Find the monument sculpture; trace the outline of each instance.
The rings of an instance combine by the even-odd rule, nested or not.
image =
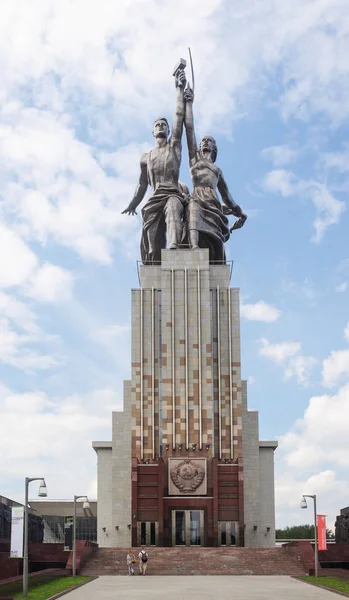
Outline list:
[[[176,107],[171,136],[168,121],[162,117],[156,120],[153,127],[153,135],[156,141],[156,147],[142,156],[140,177],[133,199],[123,214],[135,215],[137,206],[143,201],[149,184],[152,189],[152,195],[142,209],[143,224],[141,242],[141,256],[143,264],[159,264],[161,260],[161,249],[176,249],[180,246],[189,247],[193,250],[200,248],[209,248],[210,263],[225,263],[224,244],[228,241],[231,231],[243,226],[247,217],[232,198],[222,172],[215,164],[218,150],[214,138],[206,135],[197,147],[193,116],[193,108],[194,92],[187,82],[185,72],[186,61],[181,58],[174,71],[176,94]],[[182,149],[182,135],[185,124],[193,191],[190,195],[187,187],[179,181]],[[228,215],[233,215],[239,218],[229,230]],[[222,206],[217,194],[217,188],[225,205]]]
[[[155,148],[142,156],[140,165],[141,169],[140,178],[133,199],[123,214],[136,215],[136,209],[143,199],[150,184],[152,191],[152,195],[146,203],[142,210],[143,226],[141,244],[141,256],[143,264],[159,263],[161,259],[161,249],[166,249],[166,233],[168,249],[177,249],[183,237],[184,198],[183,189],[179,183],[179,175],[182,148],[181,143],[184,119],[184,90],[186,83],[185,73],[181,61],[175,71],[176,99],[176,107],[171,136],[167,119],[162,117],[156,120],[153,127],[153,133],[156,143]]]
[[[97,533],[99,547],[161,546],[243,546],[271,548],[275,546],[274,459],[277,441],[259,439],[258,413],[247,409],[247,383],[241,376],[239,289],[231,286],[231,269],[225,262],[224,245],[233,230],[245,224],[246,216],[232,198],[222,171],[216,166],[217,146],[212,136],[206,136],[197,145],[193,119],[194,79],[192,72],[192,87],[188,84],[184,70],[186,63],[182,58],[175,69],[176,109],[171,132],[166,118],[156,119],[154,126],[155,148],[141,158],[140,179],[133,198],[124,213],[134,216],[150,185],[152,190],[142,209],[143,225],[141,243],[142,264],[138,268],[139,286],[131,291],[131,377],[124,382],[124,410],[112,412],[112,440],[92,442],[98,458],[98,496]],[[192,191],[179,181],[184,128],[188,145]],[[228,215],[235,215],[238,219],[229,230]]]
[[[234,201],[230,193],[222,172],[215,164],[218,150],[214,138],[210,136],[205,136],[197,147],[193,116],[193,107],[194,94],[190,87],[186,87],[185,94],[186,105],[185,114],[185,124],[191,175],[193,187],[187,208],[187,224],[189,244],[192,249],[203,248],[209,248],[210,262],[220,262],[225,261],[224,243],[228,241],[230,234],[227,215],[233,215],[239,218],[231,229],[236,229],[242,227],[247,218],[239,206]],[[223,208],[216,193],[217,187],[224,203]]]

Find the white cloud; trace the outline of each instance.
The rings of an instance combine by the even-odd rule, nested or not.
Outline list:
[[[126,334],[129,334],[130,330],[130,324],[120,324],[114,323],[116,324],[111,324],[107,326],[104,326],[94,331],[92,335],[93,339],[97,340],[101,342],[105,342],[106,341],[115,343],[115,339]]]
[[[314,184],[309,191],[310,196],[317,210],[318,214],[314,222],[315,233],[312,239],[315,242],[320,242],[327,228],[330,226],[338,223],[340,218],[345,210],[345,203],[341,201],[336,200],[326,187],[324,184]]]
[[[5,317],[24,330],[28,332],[37,333],[39,332],[39,328],[36,322],[36,316],[30,307],[21,301],[20,301],[13,296],[0,291],[0,313],[2,317]]]
[[[291,357],[292,357],[300,351],[301,345],[299,342],[292,342],[270,343],[266,338],[262,338],[261,341],[263,346],[260,350],[260,354],[265,357],[279,364],[283,363],[286,360]]]
[[[335,350],[331,351],[328,357],[323,360],[322,367],[322,373],[323,385],[330,388],[342,381],[344,377],[349,374],[349,352],[348,348],[343,350]],[[344,330],[344,336],[347,341],[349,341],[349,321]]]
[[[302,473],[297,469],[292,469],[282,461],[283,445],[278,448],[275,458],[276,462],[275,495],[276,507],[276,527],[283,527],[306,523],[313,524],[313,502],[309,500],[307,510],[300,510],[300,504],[303,494],[317,494],[317,514],[327,514],[327,528],[334,529],[335,520],[340,508],[346,506],[349,493],[349,486],[346,475],[331,469],[322,470],[321,468],[308,474]],[[332,494],[335,488],[336,493]]]
[[[30,249],[16,233],[0,223],[0,287],[8,287],[20,285],[27,281],[37,266],[37,259],[35,255]]]
[[[132,197],[134,186],[122,179],[107,175],[99,163],[98,154],[91,146],[76,139],[64,120],[48,113],[34,109],[23,109],[13,115],[13,122],[0,128],[0,154],[3,158],[3,168],[7,176],[7,183],[4,187],[3,209],[16,218],[15,225],[24,237],[47,244],[48,240],[71,247],[84,258],[103,263],[111,262],[112,240],[116,238],[123,240],[138,227],[138,221],[120,214]],[[128,158],[138,166],[139,156],[135,157],[137,146],[133,145],[133,152],[125,153],[124,168]],[[107,153],[102,153],[105,161]]]
[[[62,398],[50,398],[41,391],[19,394],[8,393],[0,402],[2,417],[0,424],[0,478],[7,481],[8,487],[13,481],[12,488],[18,480],[22,482],[23,473],[42,473],[46,480],[50,497],[71,497],[74,489],[92,490],[92,483],[95,477],[95,468],[96,458],[91,445],[91,439],[111,439],[111,411],[121,408],[120,399],[114,390],[106,388],[80,395],[76,394]],[[70,469],[73,455],[76,469]]]
[[[10,394],[5,398],[4,405],[4,410],[9,413],[17,411],[23,413],[36,413],[44,410],[49,407],[53,407],[54,405],[43,392],[29,392],[21,394]]]
[[[38,338],[36,335],[20,334],[12,328],[9,321],[4,318],[0,318],[0,362],[13,366],[28,372],[31,372],[42,369],[49,369],[61,364],[61,359],[56,357],[39,353],[29,348],[30,344],[37,342]]]
[[[341,173],[345,173],[349,171],[349,148],[347,145],[344,150],[340,152],[326,152],[321,155],[321,161],[327,169],[332,169],[336,171]]]
[[[308,406],[302,418],[297,421],[291,431],[280,438],[280,448],[287,452],[287,462],[289,466],[302,470],[312,467],[331,463],[345,467],[349,467],[348,443],[349,411],[349,384],[345,384],[334,396],[324,395],[310,398]]]
[[[326,387],[331,387],[338,383],[343,377],[349,374],[349,348],[344,350],[336,350],[332,351],[328,357],[323,360],[322,367],[322,371],[323,385]]]
[[[279,106],[285,118],[296,117],[306,120],[314,113],[323,114],[338,123],[349,114],[346,103],[348,87],[348,26],[345,17],[346,4],[343,0],[314,3],[310,0],[289,0],[273,6],[273,10],[255,0],[242,8],[220,0],[194,0],[189,4],[182,0],[175,3],[165,0],[160,14],[156,0],[150,0],[146,3],[136,0],[119,3],[117,7],[111,0],[101,0],[99,4],[49,0],[32,8],[24,1],[17,0],[13,8],[2,10],[0,58],[6,57],[2,74],[2,100],[8,102],[28,81],[33,82],[33,95],[37,104],[58,111],[71,103],[79,103],[82,94],[85,100],[81,105],[82,111],[93,104],[103,106],[110,100],[111,106],[104,109],[117,120],[125,120],[132,128],[132,119],[142,120],[162,106],[166,97],[163,86],[173,65],[174,57],[181,53],[190,39],[194,53],[196,73],[204,100],[203,117],[214,120],[223,115],[230,120],[243,112],[244,101],[263,93],[266,87],[265,77],[279,67],[283,83]],[[220,83],[219,90],[210,85],[215,72]],[[159,27],[159,19],[172,27]],[[216,60],[211,60],[214,47]],[[95,128],[102,125],[94,120]],[[231,76],[225,77],[228,68]],[[12,51],[8,53],[9,41]]]
[[[348,287],[348,282],[346,281],[344,282],[343,282],[336,287],[336,292],[342,293],[346,291]]]
[[[264,179],[263,184],[264,189],[275,193],[279,193],[284,197],[298,196],[311,199],[316,209],[317,215],[314,221],[314,226],[315,232],[311,240],[317,243],[321,241],[327,228],[332,225],[337,224],[345,210],[345,203],[336,199],[324,184],[313,180],[303,180],[299,178],[291,172],[279,169],[267,173]]]
[[[286,380],[295,377],[298,383],[304,386],[308,386],[311,373],[313,368],[318,361],[312,356],[307,356],[300,354],[301,346],[300,342],[291,342],[271,343],[265,338],[260,339],[262,346],[259,351],[260,355],[274,362],[279,365],[283,365],[284,369],[284,376]]]
[[[297,355],[291,358],[288,363],[285,369],[285,378],[288,379],[295,377],[300,384],[307,386],[309,382],[309,377],[311,372],[317,361],[314,357],[310,356]]]
[[[261,154],[263,158],[271,161],[275,167],[283,166],[288,164],[294,162],[298,155],[300,151],[294,149],[287,145],[281,145],[277,146],[272,146],[264,149]]]
[[[248,304],[242,303],[240,309],[241,316],[246,319],[256,321],[268,322],[273,322],[279,319],[282,313],[279,309],[272,305],[267,304],[263,301],[259,301],[253,304]]]
[[[31,277],[30,283],[26,289],[26,294],[37,301],[44,302],[57,302],[69,300],[72,296],[73,277],[69,271],[58,266],[46,263]]]
[[[344,333],[345,338],[349,341],[349,322],[348,322],[345,328]]]
[[[292,173],[286,170],[281,169],[277,169],[267,173],[264,179],[263,183],[263,187],[268,191],[275,193],[280,193],[284,197],[289,197],[296,193],[298,189],[298,181],[296,176]]]
[[[311,397],[302,417],[295,422],[288,432],[279,438],[279,445],[276,455],[276,518],[279,525],[292,525],[297,523],[312,522],[311,514],[298,509],[302,494],[317,494],[318,513],[327,515],[328,526],[332,528],[339,509],[347,505],[349,490],[347,471],[349,466],[348,443],[349,411],[349,384],[346,384],[333,395],[324,395]]]

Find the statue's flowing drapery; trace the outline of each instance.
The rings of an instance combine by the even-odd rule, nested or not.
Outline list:
[[[230,234],[228,220],[224,213],[226,207],[222,207],[214,188],[200,186],[193,189],[187,209],[187,230],[194,229],[199,232],[199,248],[209,248],[210,262],[219,261],[225,261],[225,256],[224,243],[228,241]]]

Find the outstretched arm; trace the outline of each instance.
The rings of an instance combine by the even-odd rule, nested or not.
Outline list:
[[[136,209],[143,199],[146,193],[148,187],[147,164],[147,154],[144,154],[141,159],[140,165],[141,171],[138,185],[137,185],[134,196],[128,207],[121,213],[126,214],[133,215],[137,214],[135,209]]]
[[[173,142],[181,143],[182,133],[183,133],[184,113],[185,104],[184,101],[184,90],[186,83],[186,78],[183,70],[178,73],[175,80],[176,90],[176,103],[175,112],[172,129],[172,135],[171,137]]]
[[[196,138],[195,134],[193,112],[193,103],[194,95],[192,90],[188,87],[185,92],[185,117],[184,121],[186,130],[186,134],[188,150],[189,158],[191,162],[194,159],[198,150]]]
[[[218,182],[218,189],[221,195],[223,202],[229,210],[229,212],[226,210],[227,214],[231,214],[237,217],[241,217],[243,213],[240,207],[233,199],[229,191],[227,184],[221,171],[220,172]]]
[[[223,201],[225,205],[223,209],[224,214],[229,215],[233,215],[239,218],[233,225],[230,229],[230,232],[243,226],[248,216],[243,213],[241,208],[233,199],[230,193],[226,182],[221,171],[220,171],[218,183],[218,189],[221,195]]]

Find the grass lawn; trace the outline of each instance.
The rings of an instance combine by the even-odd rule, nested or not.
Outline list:
[[[29,600],[46,600],[51,597],[78,584],[91,580],[91,577],[86,577],[78,576],[76,577],[64,577],[58,578],[46,583],[36,585],[32,587],[29,587],[27,599]],[[14,598],[19,599],[23,599],[23,592],[18,593],[14,594]]]
[[[349,583],[334,577],[320,577],[306,576],[304,577],[299,577],[299,579],[323,586],[328,588],[349,594]]]

